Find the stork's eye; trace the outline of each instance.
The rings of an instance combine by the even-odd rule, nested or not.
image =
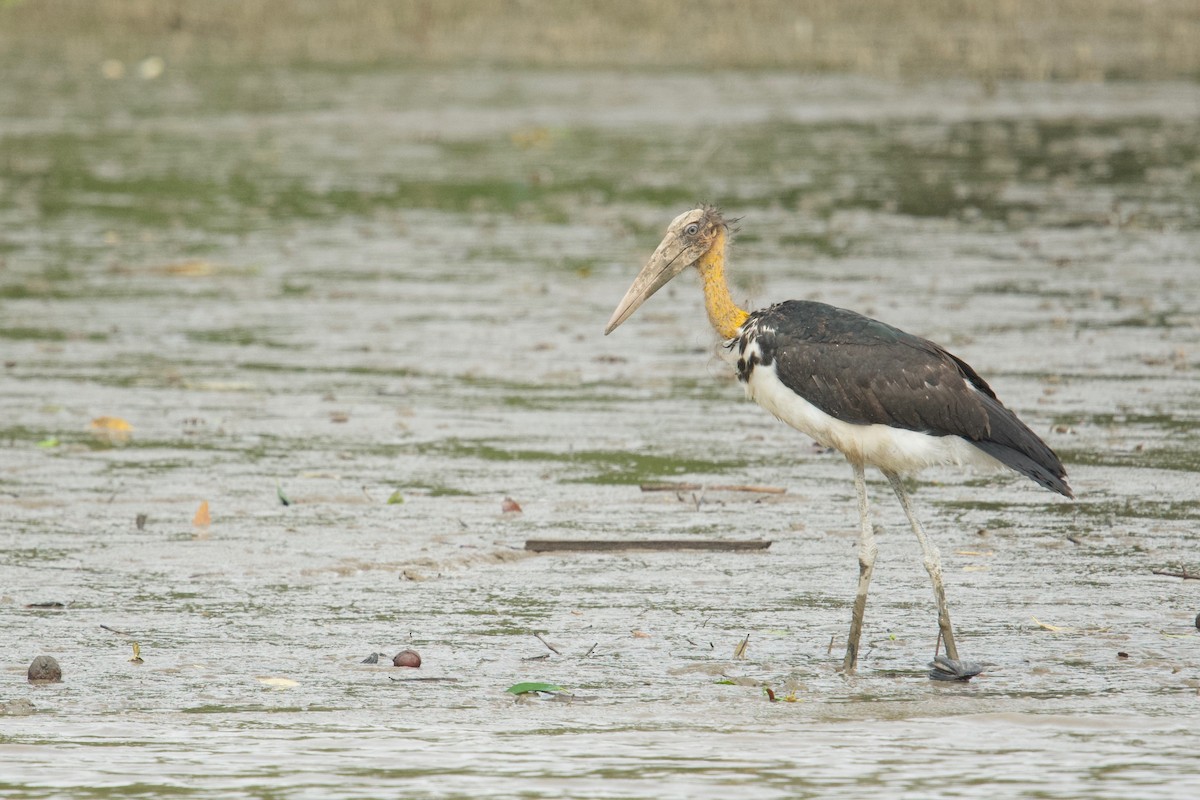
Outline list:
[[[692,223],[686,227],[684,233],[690,236],[693,236],[697,234],[699,230],[699,225],[696,223]]]

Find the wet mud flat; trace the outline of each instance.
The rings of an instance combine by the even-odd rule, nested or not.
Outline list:
[[[69,80],[50,71],[16,69],[0,96],[0,345],[3,349],[0,440],[0,704],[0,786],[6,796],[379,796],[667,797],[912,795],[1189,798],[1197,789],[1200,582],[1154,574],[1154,570],[1198,573],[1200,298],[1200,89],[1190,84],[888,84],[861,79],[740,73],[237,71]],[[942,551],[962,655],[991,665],[970,685],[937,686],[923,676],[937,636],[931,591],[903,516],[879,476],[869,476],[880,547],[857,677],[837,673],[857,573],[853,490],[847,465],[750,405],[716,353],[696,288],[679,279],[609,338],[600,334],[613,306],[673,215],[705,199],[742,218],[731,265],[736,297],[754,306],[794,296],[852,307],[944,344],[971,363],[1065,460],[1079,500],[1068,503],[1015,478],[931,471],[914,485],[918,510]],[[772,539],[765,551],[529,554],[527,539]],[[24,670],[41,653],[62,663],[63,683],[29,687]],[[420,670],[360,663],[370,652],[420,651]],[[504,690],[526,680],[556,683],[572,695],[515,697]],[[784,488],[784,494],[702,488],[735,484]],[[639,485],[664,481],[703,487],[643,493]],[[687,114],[699,103],[722,110],[717,117]]]

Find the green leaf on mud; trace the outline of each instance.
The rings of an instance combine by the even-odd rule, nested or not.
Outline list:
[[[515,695],[518,695],[533,692],[562,692],[566,690],[556,684],[539,682],[522,682],[509,687],[506,691]]]
[[[395,504],[401,504],[404,502],[404,498],[399,490],[395,490],[389,497],[386,502],[388,505]]]

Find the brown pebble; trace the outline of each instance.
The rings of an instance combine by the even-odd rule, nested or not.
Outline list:
[[[400,667],[419,668],[421,665],[421,656],[414,650],[410,649],[406,649],[397,654],[393,659],[393,666]]]
[[[28,681],[36,683],[42,683],[61,682],[62,674],[60,666],[54,657],[47,656],[38,656],[32,662],[28,670]]]
[[[1117,656],[1117,657],[1121,659],[1125,659],[1129,658],[1129,654],[1127,652],[1123,651],[1118,651]]]

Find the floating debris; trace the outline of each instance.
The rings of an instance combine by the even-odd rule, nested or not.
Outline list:
[[[937,655],[929,665],[929,679],[937,681],[953,681],[966,682],[983,672],[984,666],[976,662],[953,660],[943,655]]]
[[[735,648],[733,655],[733,659],[745,659],[747,652],[750,635],[748,632]]]

